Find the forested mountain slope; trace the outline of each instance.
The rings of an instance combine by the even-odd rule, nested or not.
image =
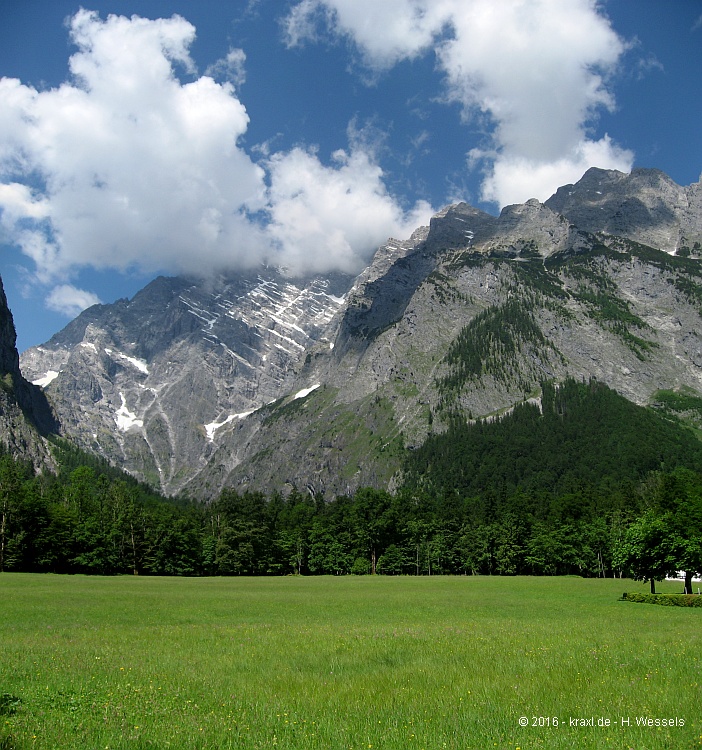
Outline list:
[[[680,467],[698,471],[702,470],[702,443],[691,430],[662,411],[635,405],[594,379],[587,383],[567,380],[558,385],[544,383],[539,401],[521,403],[503,416],[488,421],[470,422],[455,418],[444,433],[431,435],[421,447],[407,454],[405,488],[450,496],[469,497],[487,494],[510,495],[519,491],[540,493],[553,497],[580,492],[584,487],[605,494],[610,489],[637,485],[653,472]],[[696,409],[702,413],[702,399],[697,399]]]

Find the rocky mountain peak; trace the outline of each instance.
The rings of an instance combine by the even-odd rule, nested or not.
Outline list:
[[[22,367],[27,376],[47,390],[77,443],[106,457],[168,493],[177,493],[192,474],[202,469],[216,444],[220,430],[274,400],[292,384],[302,356],[317,343],[330,347],[329,326],[342,304],[353,279],[341,273],[296,280],[285,277],[276,269],[262,267],[253,271],[204,279],[158,277],[130,300],[89,308],[47,344],[30,349],[22,355]]]
[[[562,187],[544,204],[555,212],[561,214],[581,229],[593,233],[603,233],[621,236],[672,254],[685,247],[692,248],[702,240],[702,218],[699,211],[701,198],[698,184],[685,187],[680,186],[658,169],[635,169],[629,175],[617,171],[591,168],[587,171],[578,183]]]
[[[431,220],[429,229],[426,239],[427,245],[436,253],[450,249],[470,248],[476,241],[491,234],[497,218],[464,202],[451,205],[435,215]]]

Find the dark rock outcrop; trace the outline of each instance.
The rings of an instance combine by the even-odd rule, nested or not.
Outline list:
[[[5,449],[14,456],[32,462],[37,469],[52,467],[53,463],[45,439],[50,434],[59,433],[59,424],[45,395],[40,388],[30,383],[22,376],[19,363],[19,355],[16,348],[16,334],[13,318],[8,306],[3,286],[0,278],[0,441]]]

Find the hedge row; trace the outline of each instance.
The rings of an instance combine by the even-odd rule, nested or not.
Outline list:
[[[702,596],[698,595],[680,594],[658,594],[628,593],[624,592],[621,600],[642,603],[656,604],[666,606],[691,607],[702,607]]]

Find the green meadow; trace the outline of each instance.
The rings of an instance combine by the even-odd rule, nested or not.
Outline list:
[[[0,573],[0,749],[282,748],[319,750],[521,748],[690,748],[702,746],[702,610],[618,602],[623,591],[646,591],[647,585],[611,579],[500,577],[384,577],[380,576],[228,578],[88,577]],[[660,591],[677,591],[681,584],[659,584]]]

